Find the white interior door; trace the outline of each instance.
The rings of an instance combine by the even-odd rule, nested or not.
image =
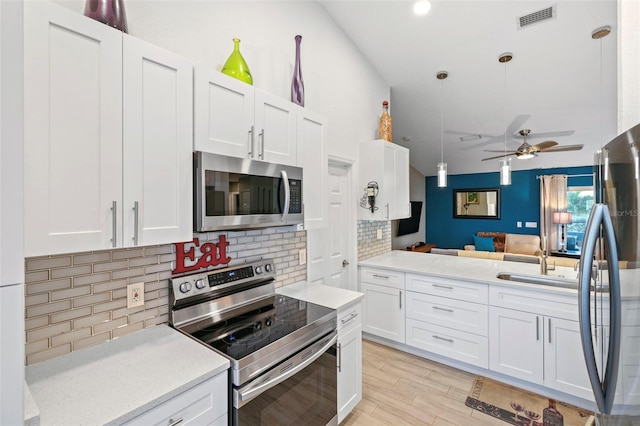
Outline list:
[[[329,176],[327,188],[328,194],[328,228],[313,229],[307,231],[308,268],[308,281],[342,288],[355,290],[357,285],[354,273],[356,265],[354,250],[356,218],[350,193],[352,177],[350,164],[338,163],[330,160],[328,170]]]

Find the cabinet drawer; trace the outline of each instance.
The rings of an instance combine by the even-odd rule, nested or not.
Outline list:
[[[438,354],[453,359],[484,368],[488,368],[488,338],[465,332],[449,329],[432,324],[410,319],[406,319],[406,343],[411,346]]]
[[[578,320],[578,299],[577,295],[566,295],[543,293],[531,290],[515,289],[515,288],[496,286],[491,286],[490,291],[490,305],[516,310],[528,312],[534,312],[540,315],[544,315],[576,321]]]
[[[401,272],[387,270],[374,268],[361,268],[360,275],[361,282],[365,282],[375,284],[391,287],[403,290],[405,285],[405,274]]]
[[[407,291],[406,298],[406,314],[407,318],[423,321],[451,328],[484,336],[488,336],[488,306],[474,303]]]
[[[444,278],[430,276],[411,274],[406,274],[406,290],[411,291],[435,295],[484,304],[488,304],[488,286],[484,284],[480,284],[460,281]]]
[[[125,424],[130,425],[168,425],[180,421],[180,425],[195,424],[208,424],[212,419],[216,419],[227,414],[227,371],[192,388],[156,407],[134,418]]]
[[[356,327],[362,323],[361,303],[359,301],[357,304],[351,305],[340,309],[337,313],[337,328],[340,332],[347,333],[352,329]]]

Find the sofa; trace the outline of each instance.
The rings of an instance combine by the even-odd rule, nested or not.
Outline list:
[[[488,249],[482,250],[482,248],[491,248],[489,247],[476,247],[476,245],[465,245],[465,250],[471,251],[483,251],[508,254],[538,256],[541,255],[540,237],[536,235],[519,234],[515,234],[499,232],[478,232],[475,238],[476,243],[481,243],[486,245],[488,243],[493,246],[493,250]],[[493,240],[492,245],[489,241],[490,237]]]

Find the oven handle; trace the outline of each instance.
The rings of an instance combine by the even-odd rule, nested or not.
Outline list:
[[[306,349],[305,352],[310,350],[315,353],[300,364],[273,378],[269,378],[265,381],[257,385],[251,384],[242,389],[234,390],[234,407],[240,408],[261,393],[281,383],[302,370],[314,362],[328,350],[337,342],[337,333],[334,332]],[[327,339],[330,339],[327,344]]]

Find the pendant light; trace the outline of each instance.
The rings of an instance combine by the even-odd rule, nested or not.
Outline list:
[[[448,77],[448,71],[439,71],[436,75],[437,79],[441,81],[440,108],[441,115],[440,119],[441,137],[441,162],[437,166],[437,186],[442,188],[447,186],[447,163],[444,162],[444,154],[443,131],[443,111],[444,107],[443,86],[443,80]]]
[[[500,160],[500,185],[506,186],[507,185],[511,185],[511,159],[507,157],[507,145],[506,141],[507,133],[507,118],[506,120],[507,112],[507,77],[506,64],[513,59],[513,54],[509,52],[505,52],[499,56],[499,62],[505,64],[504,71],[505,88],[504,99],[504,127],[505,131],[504,138],[504,158]]]

